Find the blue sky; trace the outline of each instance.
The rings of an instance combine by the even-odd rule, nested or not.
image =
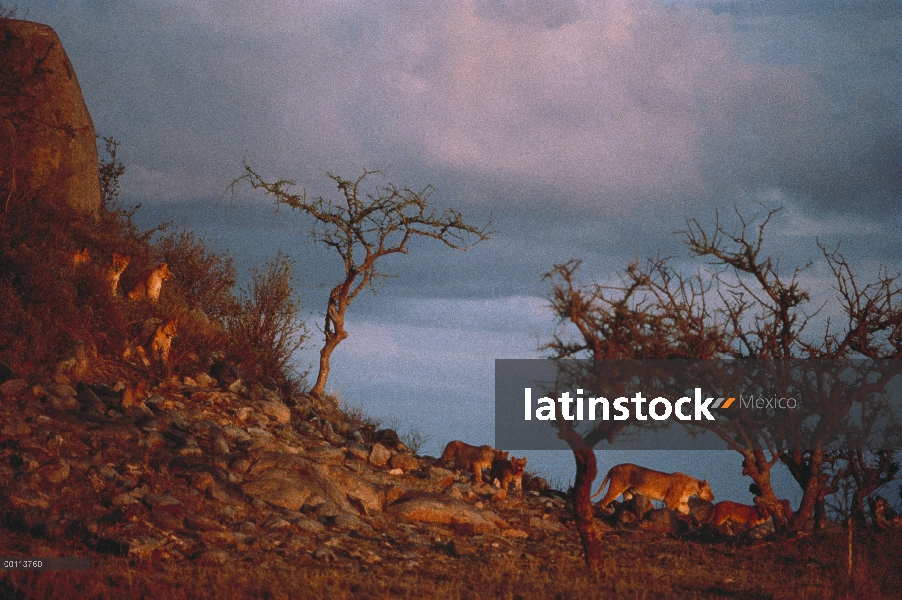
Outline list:
[[[431,452],[452,437],[492,435],[480,413],[491,414],[492,359],[535,356],[554,325],[545,307],[541,274],[567,258],[585,259],[585,276],[607,280],[630,259],[658,255],[687,256],[674,233],[688,216],[710,221],[714,209],[761,211],[759,204],[786,207],[772,230],[771,248],[788,270],[818,256],[814,239],[842,245],[862,275],[872,276],[880,263],[899,271],[902,181],[902,4],[896,2],[573,0],[487,0],[452,2],[133,0],[18,1],[20,13],[55,27],[74,65],[98,134],[122,140],[125,200],[145,203],[140,215],[149,226],[164,218],[186,223],[219,239],[249,266],[285,248],[296,260],[310,311],[319,311],[339,263],[303,241],[304,222],[289,214],[270,215],[265,200],[240,190],[234,205],[213,203],[240,172],[243,157],[267,176],[293,178],[313,193],[329,193],[326,171],[352,177],[365,168],[383,168],[393,182],[411,187],[436,186],[436,205],[457,207],[478,222],[493,216],[495,238],[462,255],[426,243],[385,266],[402,277],[388,281],[376,297],[363,297],[350,308],[348,340],[336,352],[332,384],[350,403],[395,415],[400,425],[432,430]],[[821,297],[832,296],[828,272],[815,264],[804,280]]]

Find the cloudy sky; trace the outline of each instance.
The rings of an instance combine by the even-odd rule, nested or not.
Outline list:
[[[268,176],[293,178],[313,192],[328,193],[326,171],[351,177],[365,168],[383,168],[393,182],[412,187],[436,186],[435,203],[460,209],[479,223],[492,216],[495,238],[463,255],[425,244],[386,267],[402,276],[351,307],[350,339],[336,351],[333,384],[351,403],[401,415],[397,423],[431,431],[432,449],[453,437],[491,436],[491,424],[455,407],[492,402],[492,358],[535,356],[553,324],[544,306],[541,273],[572,257],[584,259],[586,276],[605,280],[631,258],[686,254],[674,234],[687,216],[709,221],[715,208],[751,213],[765,206],[786,208],[772,228],[771,249],[788,269],[816,255],[815,237],[842,246],[865,275],[883,263],[898,271],[902,260],[897,230],[902,223],[902,2],[711,0],[477,0],[465,1],[135,0],[19,0],[19,11],[56,28],[78,74],[98,134],[119,138],[127,171],[122,190],[127,200],[145,203],[141,215],[148,225],[165,218],[187,223],[216,237],[250,263],[265,259],[278,247],[293,252],[311,311],[316,312],[339,263],[302,241],[303,221],[241,203],[266,201],[242,189],[233,203],[213,203],[241,170],[242,157]],[[812,288],[829,294],[825,270],[816,266],[806,275]]]

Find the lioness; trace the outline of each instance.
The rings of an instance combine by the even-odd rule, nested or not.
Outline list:
[[[122,407],[127,409],[137,407],[148,395],[147,382],[144,380],[139,380],[138,382],[127,385],[123,390],[121,403]]]
[[[160,295],[163,281],[169,279],[171,275],[167,263],[161,263],[160,266],[153,270],[129,292],[128,296],[131,300],[142,298],[146,298],[154,301],[158,300]]]
[[[757,506],[750,506],[730,501],[723,501],[716,504],[709,521],[712,524],[716,527],[721,527],[725,525],[729,527],[735,524],[741,525],[741,530],[751,529],[766,522],[771,517],[768,513],[762,510]]]
[[[633,493],[642,495],[654,500],[664,501],[668,508],[684,514],[689,514],[688,497],[696,496],[708,501],[713,501],[714,495],[706,480],[699,480],[679,472],[670,474],[649,469],[629,463],[614,466],[609,471],[597,492],[592,497],[593,499],[600,494],[610,479],[610,487],[598,505],[603,509],[622,493],[625,500],[631,498]]]
[[[453,460],[456,468],[462,470],[469,470],[473,472],[476,483],[482,483],[482,469],[490,469],[496,456],[495,450],[490,445],[484,445],[477,447],[458,440],[454,440],[448,443],[438,461],[440,465],[446,466]]]
[[[499,480],[501,489],[507,492],[510,482],[515,482],[515,487],[519,495],[523,496],[523,487],[522,480],[523,474],[527,461],[525,457],[521,459],[514,457],[509,459],[505,458],[500,458],[496,456],[491,465],[490,481]]]
[[[114,253],[113,256],[111,265],[107,272],[106,278],[110,286],[111,295],[115,297],[118,293],[119,282],[121,275],[128,266],[130,262],[130,256],[125,256]]]

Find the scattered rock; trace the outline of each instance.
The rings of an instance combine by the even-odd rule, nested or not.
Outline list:
[[[518,529],[506,529],[502,531],[502,536],[507,538],[516,539],[529,539],[529,534],[525,531]]]
[[[290,423],[291,417],[291,409],[283,404],[269,401],[266,401],[261,403],[261,409],[264,414],[272,418],[279,424],[286,424]]]
[[[380,443],[375,443],[372,448],[368,459],[371,464],[376,467],[383,467],[387,465],[391,457],[391,452],[384,446]]]
[[[393,469],[400,469],[404,472],[408,472],[419,468],[419,462],[416,457],[408,453],[398,453],[391,457],[389,464]]]
[[[222,435],[217,435],[213,441],[213,452],[215,455],[224,456],[229,454],[231,450],[229,445]]]
[[[345,454],[342,449],[327,445],[307,449],[307,456],[315,460],[326,463],[335,464],[343,464],[345,461]]]
[[[336,554],[330,548],[322,547],[315,550],[312,555],[314,559],[319,560],[325,562],[333,562],[337,560]]]
[[[504,526],[504,522],[492,512],[479,510],[457,499],[444,495],[427,492],[412,492],[402,497],[393,504],[387,508],[387,512],[397,517],[410,521],[441,525],[464,525],[472,527],[474,533],[498,531],[499,526]]]
[[[161,494],[146,494],[143,498],[144,503],[153,509],[168,512],[175,512],[181,509],[181,502],[172,496]]]
[[[216,382],[210,375],[201,372],[194,376],[194,379],[197,385],[204,388],[211,388],[216,386]]]
[[[0,385],[0,393],[6,396],[13,396],[18,394],[29,385],[25,379],[11,379]]]
[[[148,536],[140,536],[130,540],[123,545],[127,546],[127,554],[130,559],[140,561],[145,561],[151,558],[152,554],[163,546],[164,540],[156,537]]]
[[[370,451],[365,444],[356,441],[352,441],[347,443],[346,447],[349,455],[353,458],[363,461],[368,461],[369,457]]]
[[[34,490],[25,489],[27,490],[13,490],[8,495],[9,503],[15,507],[24,508],[29,508],[48,509],[51,503],[51,498]]]
[[[228,553],[222,550],[208,550],[195,555],[194,559],[197,564],[205,566],[219,566],[227,564],[232,560]]]
[[[35,474],[39,476],[46,481],[50,483],[56,484],[60,483],[68,478],[71,471],[70,466],[68,461],[64,459],[58,459],[36,470]]]
[[[529,524],[530,528],[541,530],[547,532],[558,532],[564,529],[564,527],[559,521],[534,517],[530,517]]]

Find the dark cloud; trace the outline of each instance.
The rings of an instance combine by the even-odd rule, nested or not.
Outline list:
[[[72,57],[100,133],[120,137],[129,168],[126,190],[136,198],[175,200],[216,197],[239,171],[242,156],[271,175],[296,177],[304,186],[318,188],[327,170],[348,174],[365,167],[382,167],[412,180],[433,182],[451,172],[462,181],[484,180],[485,192],[472,194],[466,185],[448,192],[478,202],[516,206],[523,198],[503,195],[503,187],[552,190],[547,200],[616,219],[651,202],[664,211],[705,202],[730,203],[778,191],[807,209],[884,215],[899,199],[902,114],[898,98],[902,12],[897,3],[785,2],[712,2],[481,0],[470,3],[256,2],[229,4],[208,1],[130,0],[123,2],[25,2],[32,16],[56,27]]]

